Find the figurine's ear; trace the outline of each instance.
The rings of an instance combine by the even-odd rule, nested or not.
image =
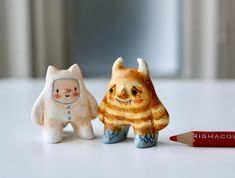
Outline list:
[[[76,72],[80,75],[82,75],[81,70],[78,64],[73,64],[68,70],[72,72]]]
[[[148,76],[149,76],[149,71],[147,63],[145,62],[146,61],[140,58],[138,58],[137,61],[139,66],[138,67],[138,71],[143,73]]]
[[[75,70],[80,71],[80,66],[79,68],[78,64],[74,64],[67,70],[72,71],[77,71]]]
[[[113,70],[115,70],[123,68],[123,59],[124,58],[120,57],[114,62],[112,69]]]
[[[54,73],[58,71],[59,70],[55,67],[51,65],[49,65],[47,70],[47,74],[52,73]]]

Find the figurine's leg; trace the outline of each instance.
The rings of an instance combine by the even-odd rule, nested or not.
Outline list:
[[[118,127],[111,124],[105,124],[104,131],[103,139],[103,143],[110,144],[119,142],[125,139],[126,139],[129,129],[130,126],[124,125],[126,126],[120,126]]]
[[[78,121],[74,121],[71,123],[72,125],[76,136],[83,139],[93,139],[94,137],[94,133],[92,125],[90,120],[88,121],[80,120]]]
[[[134,128],[134,132],[135,136],[134,138],[135,146],[138,148],[146,148],[151,147],[157,144],[158,134],[159,133],[154,132],[154,128],[152,127],[148,127],[146,128]]]
[[[43,132],[44,138],[47,142],[52,143],[58,143],[62,141],[63,127],[63,123],[59,122],[60,121],[51,120],[47,122],[46,121],[43,128]]]

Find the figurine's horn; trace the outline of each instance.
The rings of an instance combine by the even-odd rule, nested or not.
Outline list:
[[[145,74],[145,75],[149,75],[149,72],[147,63],[145,62],[146,61],[140,58],[138,58],[137,61],[139,65],[138,70],[139,71]]]
[[[123,59],[124,58],[120,57],[114,62],[112,69],[113,70],[123,68]]]

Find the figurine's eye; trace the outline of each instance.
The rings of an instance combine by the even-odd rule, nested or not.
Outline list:
[[[115,94],[116,90],[116,86],[115,85],[113,86],[109,89],[109,93],[111,94]]]
[[[77,91],[77,88],[75,86],[74,90]]]
[[[132,89],[132,94],[135,95],[139,92],[135,89]]]
[[[131,90],[132,95],[135,97],[137,97],[141,95],[142,91],[136,87],[134,85]]]
[[[109,92],[110,90],[110,93],[113,93],[113,88],[110,88]]]
[[[56,92],[59,93],[59,89],[56,89]]]

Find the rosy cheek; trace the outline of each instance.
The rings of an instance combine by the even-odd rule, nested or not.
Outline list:
[[[144,99],[134,99],[134,103],[139,104],[144,101],[142,100]]]
[[[114,99],[110,94],[109,96],[109,100],[113,101]]]
[[[74,92],[73,95],[75,97],[79,97],[80,95],[80,93],[78,92]]]
[[[57,99],[61,98],[61,95],[57,93],[52,96],[55,96],[53,97]]]

